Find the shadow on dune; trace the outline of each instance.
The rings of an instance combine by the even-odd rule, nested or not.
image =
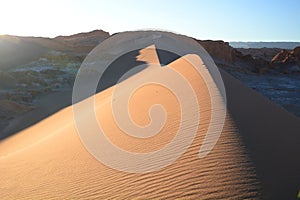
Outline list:
[[[120,82],[141,71],[147,67],[146,62],[139,61],[138,62],[136,58],[140,53],[139,54],[140,49],[138,50],[132,51],[121,56],[110,64],[110,65],[104,72],[98,84],[97,91],[98,92],[102,91]],[[179,56],[171,52],[159,49],[156,49],[160,62],[162,66],[166,65],[179,58]],[[122,76],[126,73],[127,73],[123,78]]]
[[[236,125],[250,156],[256,167],[257,174],[262,184],[265,199],[295,199],[300,186],[300,162],[299,158],[300,146],[300,133],[299,135],[300,126],[299,119],[282,108],[271,102],[266,98],[247,87],[241,82],[235,79],[220,69],[227,94],[227,104],[228,110],[232,117]]]
[[[48,94],[43,95],[37,99],[36,109],[25,113],[11,120],[7,126],[2,130],[0,132],[0,140],[4,139],[37,123],[53,114],[58,111],[72,104],[72,88],[69,90],[62,92],[52,92]],[[136,50],[125,54],[121,56],[110,64],[110,65],[104,72],[99,81],[97,88],[97,92],[100,92],[120,82],[125,80],[131,76],[141,71],[147,67],[146,63],[141,61],[137,61],[136,57],[139,55],[140,50]],[[161,65],[164,66],[180,57],[173,53],[163,50],[158,49],[157,52]],[[85,95],[81,100],[84,99],[91,95]],[[125,74],[126,72],[126,76],[122,76]]]

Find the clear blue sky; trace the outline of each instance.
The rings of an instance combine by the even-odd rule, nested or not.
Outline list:
[[[107,0],[103,1],[99,0],[53,0],[49,1],[35,0],[0,0],[0,34],[44,36],[53,37],[59,35],[66,35],[100,29],[113,33],[128,30],[151,29],[158,29],[167,30],[191,36],[200,39],[219,39],[227,41],[300,41],[300,0],[247,0],[196,0],[192,1],[176,0]]]

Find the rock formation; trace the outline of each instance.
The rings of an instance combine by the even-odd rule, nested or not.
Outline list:
[[[271,62],[272,67],[274,68],[278,68],[285,73],[291,73],[295,72],[300,73],[300,46],[295,48],[291,51],[285,50],[281,50],[279,53],[274,56]]]
[[[95,30],[90,32],[84,33],[80,33],[68,36],[59,36],[55,38],[54,39],[54,40],[59,41],[69,46],[75,47],[80,47],[81,50],[84,49],[89,52],[92,49],[103,41],[111,35],[109,33],[102,30]]]
[[[282,64],[295,63],[299,64],[300,62],[300,46],[298,47],[297,47],[291,51],[290,52],[286,50],[281,50],[279,53],[274,56],[271,62],[273,64]]]
[[[230,46],[228,42],[226,42],[219,40],[215,41],[209,40],[197,40],[205,49],[214,59],[215,60],[222,63],[232,63],[234,60],[235,54],[235,50]]]

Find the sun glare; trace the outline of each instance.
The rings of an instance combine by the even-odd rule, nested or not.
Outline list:
[[[51,36],[55,32],[63,28],[59,23],[64,22],[64,18],[59,19],[61,16],[62,8],[57,7],[57,2],[54,0],[54,2],[43,2],[34,0],[20,1],[12,0],[10,1],[1,1],[1,7],[0,18],[1,20],[0,35],[10,34],[8,35],[31,36],[44,36],[48,35]],[[66,11],[63,12],[67,13]],[[65,15],[68,16],[68,14]]]

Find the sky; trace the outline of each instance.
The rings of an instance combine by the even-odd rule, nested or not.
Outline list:
[[[248,0],[161,0],[49,0],[0,0],[0,35],[6,34],[24,36],[33,36],[54,37],[60,35],[67,35],[101,29],[111,33],[134,30],[154,29],[161,30],[166,30],[194,37],[198,39],[208,39],[230,41],[296,41],[300,42],[300,0]]]

